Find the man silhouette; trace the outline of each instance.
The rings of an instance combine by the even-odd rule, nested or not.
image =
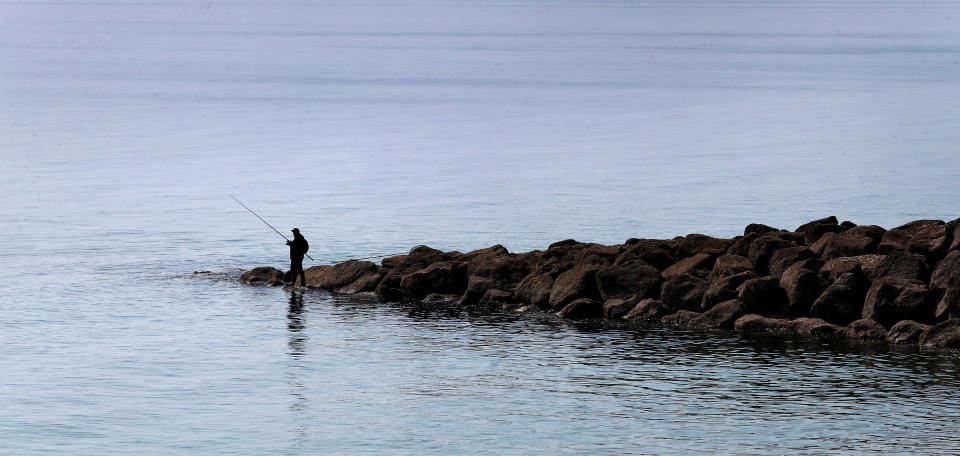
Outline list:
[[[296,285],[296,281],[298,274],[300,278],[302,286],[306,286],[305,274],[302,265],[303,258],[309,249],[308,241],[300,234],[299,228],[292,228],[294,239],[285,243],[290,247],[290,253],[291,265],[288,274],[291,280],[291,285]]]

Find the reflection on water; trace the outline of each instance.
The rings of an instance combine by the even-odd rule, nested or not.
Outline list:
[[[309,398],[307,394],[303,370],[307,367],[300,361],[306,354],[306,348],[309,337],[303,332],[306,327],[306,318],[303,300],[303,291],[291,290],[289,294],[289,304],[287,314],[287,319],[289,358],[287,373],[287,380],[290,390],[291,403],[288,408],[292,414],[292,432],[295,447],[300,447],[304,444],[308,437],[309,407]]]

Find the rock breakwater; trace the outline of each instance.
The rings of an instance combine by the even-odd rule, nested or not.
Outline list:
[[[511,311],[551,311],[562,317],[660,322],[664,325],[756,331],[784,331],[960,349],[960,221],[918,220],[888,230],[875,225],[859,225],[829,217],[806,223],[791,231],[758,224],[747,225],[743,235],[726,240],[697,233],[671,239],[630,239],[616,246],[564,240],[550,245],[548,249],[514,254],[500,245],[464,253],[417,246],[407,254],[383,259],[382,264],[353,260],[334,265],[312,266],[305,271],[308,286],[349,294],[371,292],[386,301],[456,302],[465,306],[479,306]],[[253,284],[282,285],[283,272],[271,267],[259,267],[243,273],[241,281]]]

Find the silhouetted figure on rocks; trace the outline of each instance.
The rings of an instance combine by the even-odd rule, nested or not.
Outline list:
[[[291,229],[295,239],[285,242],[290,248],[290,253],[291,265],[288,273],[290,284],[296,285],[296,279],[299,274],[302,286],[306,286],[305,274],[302,265],[303,258],[309,249],[308,241],[300,234],[298,227]]]

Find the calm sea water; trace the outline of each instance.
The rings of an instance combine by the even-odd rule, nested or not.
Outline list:
[[[204,1],[0,2],[0,265],[0,453],[7,454],[668,454],[946,454],[960,452],[960,361],[956,354],[872,345],[656,329],[600,328],[538,316],[519,316],[380,304],[368,298],[242,286],[232,280],[239,268],[286,262],[281,239],[227,197],[233,193],[284,231],[298,225],[310,241],[317,264],[406,250],[417,243],[462,251],[501,243],[515,251],[537,249],[564,238],[615,244],[631,237],[666,237],[693,232],[732,237],[751,221],[789,228],[826,215],[891,227],[915,218],[956,219],[960,202],[955,181],[960,172],[960,7],[954,2],[858,1],[804,2],[496,1],[208,2]],[[217,274],[188,277],[196,269]]]

